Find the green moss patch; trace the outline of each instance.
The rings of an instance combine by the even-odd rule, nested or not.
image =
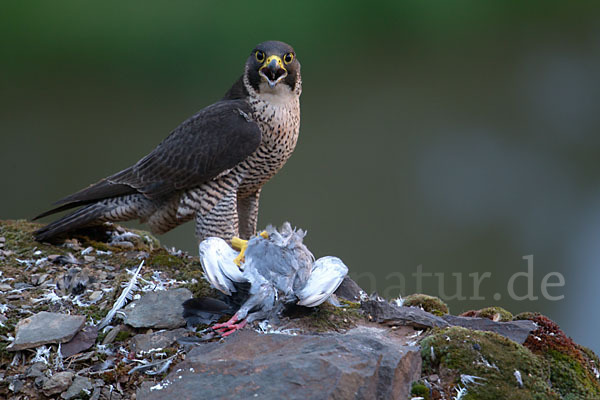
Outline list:
[[[408,296],[403,299],[403,306],[417,307],[421,307],[426,311],[438,316],[441,316],[449,313],[449,308],[443,301],[436,297],[423,294],[413,294]]]
[[[548,383],[550,379],[550,370],[545,362],[526,348],[504,337],[491,332],[473,331],[459,327],[450,327],[436,332],[422,341],[423,375],[438,374],[444,383],[444,390],[448,396],[455,395],[457,386],[465,386],[461,382],[461,375],[472,375],[481,378],[475,383],[467,385],[467,394],[464,399],[490,400],[503,399],[509,400],[542,399],[561,399]],[[514,372],[519,370],[523,383],[523,388],[519,385]]]

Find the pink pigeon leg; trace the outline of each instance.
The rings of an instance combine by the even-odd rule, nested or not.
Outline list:
[[[241,320],[238,324],[238,317],[236,313],[231,319],[224,323],[216,324],[212,326],[212,329],[217,332],[224,337],[228,336],[240,329],[244,328],[248,324],[246,319]]]

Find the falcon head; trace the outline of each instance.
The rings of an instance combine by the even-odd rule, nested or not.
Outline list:
[[[290,91],[299,92],[301,83],[300,74],[300,64],[297,59],[294,49],[289,45],[285,43],[277,41],[268,41],[259,44],[253,49],[246,63],[245,72],[245,80],[257,93],[268,92],[274,92],[283,87],[287,87]]]

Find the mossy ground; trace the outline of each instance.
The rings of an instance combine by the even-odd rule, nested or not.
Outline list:
[[[473,310],[462,313],[460,316],[469,317],[487,318],[496,321],[501,322],[505,322],[513,320],[513,314],[503,308],[495,306],[488,307],[478,310]]]
[[[455,389],[460,383],[461,374],[471,375],[480,377],[479,384],[467,385],[467,394],[463,399],[480,400],[492,400],[561,399],[549,386],[550,370],[546,363],[523,346],[493,332],[474,331],[459,327],[452,327],[437,331],[421,342],[424,375],[438,374],[445,385],[444,389],[448,395],[455,394]],[[523,381],[523,387],[520,387],[514,374],[518,369]]]
[[[441,316],[449,313],[449,308],[443,301],[436,297],[423,294],[411,294],[413,295],[406,296],[403,300],[403,305],[411,307],[421,307],[426,311],[438,316]]]
[[[550,372],[550,380],[554,389],[565,398],[574,399],[600,399],[600,381],[596,375],[600,361],[596,355],[590,350],[573,342],[553,321],[538,313],[523,313],[515,316],[515,319],[528,319],[534,321],[538,327],[528,338],[523,345],[545,360],[549,366]]]

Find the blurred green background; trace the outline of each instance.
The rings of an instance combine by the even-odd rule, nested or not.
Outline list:
[[[413,274],[420,265],[424,272],[444,274],[441,288],[436,277],[424,278],[422,292],[446,297],[453,313],[498,304],[515,313],[527,310],[541,311],[559,323],[575,340],[600,352],[597,285],[600,280],[600,157],[600,2],[436,1],[347,1],[291,2],[112,1],[4,2],[0,6],[0,218],[29,218],[48,208],[53,201],[128,166],[152,150],[174,127],[197,110],[219,99],[241,73],[244,61],[255,44],[272,38],[292,43],[302,64],[303,82],[301,136],[293,158],[262,192],[259,226],[287,221],[308,230],[307,243],[316,256],[334,254],[346,261],[353,275],[366,290],[390,296],[411,294],[418,289]],[[513,274],[527,270],[526,255],[534,255],[533,293],[539,300],[512,300],[506,285]],[[196,253],[192,223],[161,237],[162,243]],[[544,300],[540,287],[544,275],[559,271],[565,278],[565,286],[548,288],[551,296],[565,296],[561,301]],[[469,273],[493,274],[482,282],[478,301]],[[526,279],[518,278],[514,289],[520,296],[528,290]],[[464,299],[454,299],[458,274]]]

